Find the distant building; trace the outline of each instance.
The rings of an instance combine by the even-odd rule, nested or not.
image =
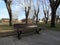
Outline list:
[[[1,18],[1,23],[5,24],[8,23],[9,23],[9,19],[7,18],[3,18],[2,20]],[[16,19],[12,19],[12,23],[17,23],[19,21]]]
[[[22,19],[22,21],[21,19],[22,23],[26,23],[26,19]],[[28,19],[28,23],[32,23],[32,19]]]

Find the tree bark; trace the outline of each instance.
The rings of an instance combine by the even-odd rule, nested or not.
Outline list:
[[[31,7],[28,6],[28,11],[26,10],[26,6],[25,8],[25,12],[26,20],[26,24],[28,24],[28,18]]]
[[[28,15],[26,13],[26,24],[28,24]]]
[[[46,17],[45,24],[49,23],[48,22],[48,17]]]
[[[54,8],[52,8],[52,12],[51,19],[51,27],[55,27],[55,23],[56,13],[56,9]]]
[[[10,20],[9,21],[9,25],[12,26],[12,17],[11,8],[9,14]]]
[[[38,13],[36,16],[36,25],[38,22]]]
[[[48,0],[50,1],[51,11],[52,11],[51,20],[51,27],[55,27],[55,23],[56,15],[56,11],[60,3],[60,0],[55,0],[57,1],[52,0]]]
[[[9,15],[9,19],[10,17],[9,21],[9,25],[12,26],[12,13],[10,5],[11,3],[12,2],[8,3],[7,0],[4,0],[7,8]]]

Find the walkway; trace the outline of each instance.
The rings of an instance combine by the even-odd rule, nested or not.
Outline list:
[[[37,35],[39,34],[24,34],[22,35],[22,39],[18,40],[15,36],[12,36],[0,38],[0,45],[60,45],[60,32],[52,31],[46,31],[42,30],[41,34]]]

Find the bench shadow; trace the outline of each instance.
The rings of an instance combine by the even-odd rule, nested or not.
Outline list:
[[[35,35],[40,35],[40,33],[38,34],[34,31],[30,32],[25,32],[21,34],[21,38],[27,37]],[[8,35],[0,36],[0,38],[5,38],[6,37],[13,36],[14,39],[18,39],[17,34],[18,33],[14,32],[13,33]]]

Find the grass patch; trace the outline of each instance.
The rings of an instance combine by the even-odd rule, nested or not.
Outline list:
[[[0,30],[13,30],[13,26],[5,25],[0,25]]]
[[[40,23],[39,26],[43,28],[45,28],[49,30],[51,30],[60,31],[60,23],[56,24],[56,27],[52,28],[50,27],[50,23],[46,24],[42,23],[44,24]]]
[[[41,23],[37,25],[43,28],[47,28],[45,29],[51,30],[60,31],[60,23],[56,24],[56,27],[55,28],[51,28],[50,25],[50,23],[47,24]],[[0,30],[14,30],[13,26],[5,25],[0,25]]]

